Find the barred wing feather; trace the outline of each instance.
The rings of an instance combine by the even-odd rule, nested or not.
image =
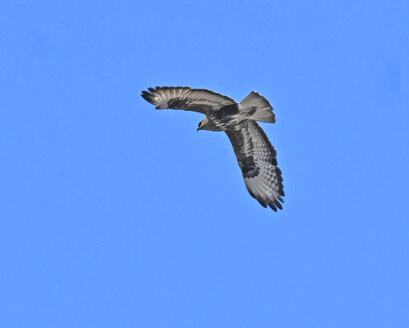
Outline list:
[[[264,207],[270,206],[275,211],[283,208],[280,202],[284,202],[282,197],[284,195],[281,172],[277,165],[276,152],[263,130],[256,121],[246,120],[237,125],[235,129],[225,130],[231,142],[244,178],[245,184],[251,196],[255,198]]]
[[[194,111],[206,114],[220,109],[221,107],[229,105],[236,104],[234,100],[228,97],[206,89],[192,89],[188,87],[157,87],[155,88],[148,88],[149,91],[142,91],[142,97],[149,102],[157,106],[156,109],[180,109],[190,111]]]

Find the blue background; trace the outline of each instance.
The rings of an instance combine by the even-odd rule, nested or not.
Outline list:
[[[0,103],[0,326],[4,327],[409,327],[409,155],[409,5],[407,1],[344,1],[145,1],[12,1],[1,4]],[[241,101],[252,89],[264,95],[275,108],[277,124],[261,124],[277,150],[286,193],[284,210],[277,213],[261,207],[247,192],[231,146],[225,134],[196,130],[201,114],[179,111],[157,111],[140,97],[141,90],[158,85],[181,85],[211,89]]]

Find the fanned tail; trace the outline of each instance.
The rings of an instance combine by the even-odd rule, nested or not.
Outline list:
[[[252,91],[247,97],[240,102],[239,109],[240,107],[240,112],[250,120],[266,122],[271,123],[275,123],[275,114],[272,112],[273,108],[267,100],[263,96],[256,92]]]

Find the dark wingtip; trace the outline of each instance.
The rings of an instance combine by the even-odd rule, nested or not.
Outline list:
[[[277,207],[278,208],[281,210],[283,209],[281,203],[276,199],[275,198],[274,203]]]
[[[276,212],[277,212],[277,208],[272,201],[270,204],[269,202],[269,207],[275,211]]]
[[[142,92],[141,96],[147,101],[152,104],[153,104],[153,101],[152,94],[146,91],[142,91]],[[151,89],[150,87],[149,89]]]
[[[267,206],[267,205],[264,201],[264,200],[256,198],[256,199],[265,209]]]

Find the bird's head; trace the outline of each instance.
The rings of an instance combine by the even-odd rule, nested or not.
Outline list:
[[[200,122],[199,122],[198,126],[197,131],[204,129],[206,129],[206,125],[207,126],[209,122],[207,117],[206,117]]]

